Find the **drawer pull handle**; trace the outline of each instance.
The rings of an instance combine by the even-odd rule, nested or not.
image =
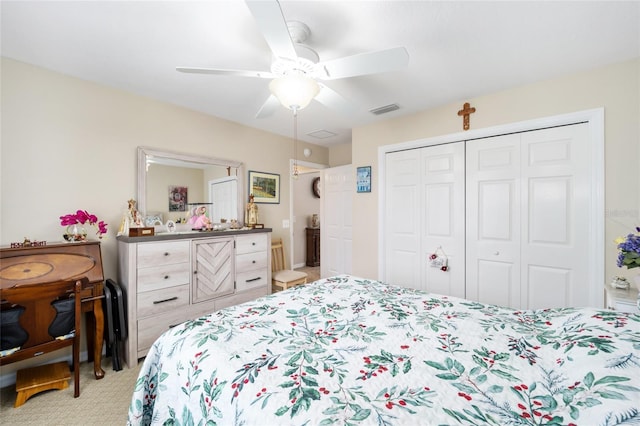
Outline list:
[[[158,304],[167,302],[177,300],[178,298],[179,297],[175,296],[167,299],[157,301],[153,301],[153,304]]]
[[[259,277],[255,278],[246,280],[247,283],[257,281],[261,279],[261,277]]]
[[[34,357],[42,355],[46,352],[43,351],[39,351],[39,352],[34,353],[33,357],[34,355]]]
[[[165,252],[164,255],[165,256],[169,256],[170,253],[169,252]]]
[[[179,323],[175,324],[168,325],[170,326],[167,328],[171,328],[170,329],[175,327],[181,324]]]
[[[254,242],[252,242],[252,245],[254,246],[257,244]]]
[[[166,275],[164,277],[165,280],[169,279],[169,277],[170,276]]]
[[[254,264],[257,262],[254,260],[251,262]]]

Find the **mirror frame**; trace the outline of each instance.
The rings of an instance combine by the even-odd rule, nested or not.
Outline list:
[[[138,173],[137,174],[137,203],[138,209],[145,217],[147,213],[146,208],[146,190],[147,186],[146,177],[146,171],[147,157],[149,156],[202,164],[235,168],[237,169],[238,194],[238,201],[237,210],[239,223],[244,225],[244,190],[245,186],[244,181],[244,165],[242,162],[200,155],[196,155],[141,146],[137,148]]]

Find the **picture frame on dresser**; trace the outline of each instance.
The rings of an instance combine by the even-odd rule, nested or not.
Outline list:
[[[280,175],[278,174],[254,171],[249,171],[249,175],[248,179],[249,183],[249,194],[254,195],[254,203],[273,204],[280,204]]]

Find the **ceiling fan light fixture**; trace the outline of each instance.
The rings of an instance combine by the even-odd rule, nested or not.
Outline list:
[[[320,88],[315,80],[303,74],[289,74],[275,79],[270,82],[269,87],[271,92],[280,102],[285,107],[292,110],[298,110],[306,107],[318,93]]]

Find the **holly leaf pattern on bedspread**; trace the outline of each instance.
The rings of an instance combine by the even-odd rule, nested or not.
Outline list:
[[[128,424],[206,425],[225,424],[260,425],[399,425],[434,424],[552,425],[589,424],[605,425],[640,424],[640,316],[604,310],[569,308],[528,311],[509,309],[451,297],[436,295],[349,276],[339,276],[318,281],[213,313],[170,329],[155,342],[144,361],[129,407]]]

